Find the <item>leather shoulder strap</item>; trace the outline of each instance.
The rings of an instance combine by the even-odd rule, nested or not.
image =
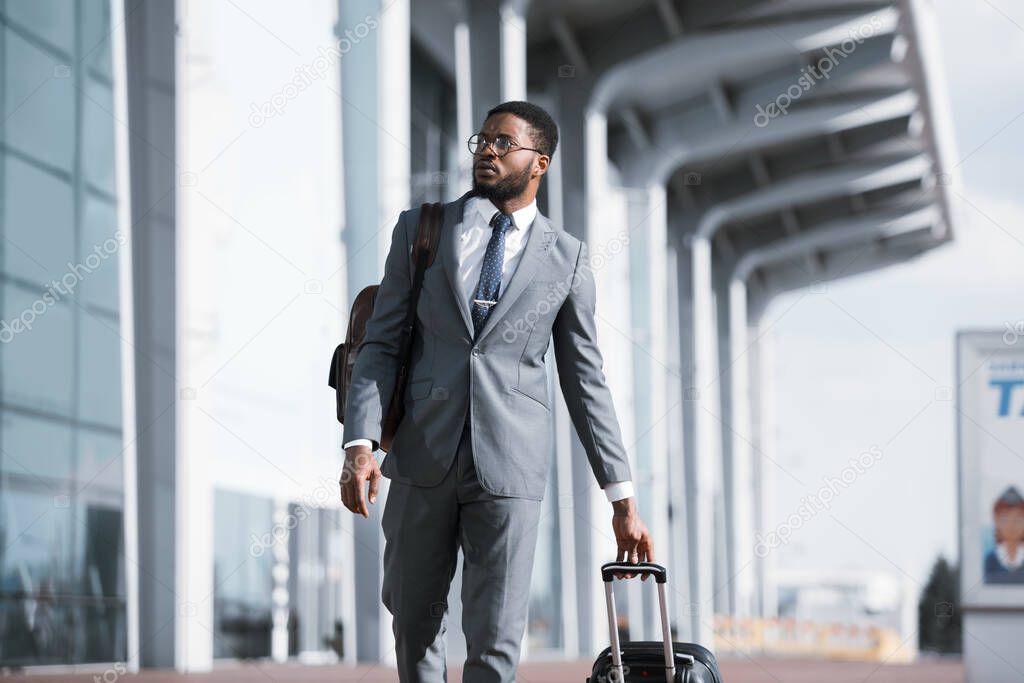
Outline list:
[[[414,263],[424,262],[426,268],[432,264],[437,250],[443,219],[443,203],[426,203],[422,204],[420,212],[415,243],[413,251]]]
[[[437,249],[443,214],[443,205],[439,203],[425,203],[421,206],[413,252],[413,278],[411,294],[405,322],[405,326],[411,333],[417,305],[426,269],[432,262]]]

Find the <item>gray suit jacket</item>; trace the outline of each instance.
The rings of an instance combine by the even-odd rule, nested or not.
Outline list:
[[[470,308],[458,281],[458,232],[469,193],[446,205],[437,256],[425,275],[417,310],[416,330],[403,419],[381,466],[383,476],[418,486],[439,485],[455,457],[467,410],[471,411],[472,449],[481,486],[492,494],[543,500],[550,463],[551,402],[548,396],[544,355],[552,340],[560,384],[572,420],[599,486],[632,478],[596,338],[595,319],[596,291],[586,244],[556,226],[538,211],[519,263],[510,280],[501,284],[499,300],[475,343]],[[369,438],[379,447],[383,409],[389,404],[393,389],[400,331],[407,309],[413,274],[411,253],[419,214],[419,207],[402,212],[393,231],[384,274],[353,372],[346,402],[344,439]]]

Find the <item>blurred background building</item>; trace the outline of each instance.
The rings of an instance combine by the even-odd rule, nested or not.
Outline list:
[[[928,5],[918,2],[632,0],[486,3],[439,0],[354,0],[280,4],[159,0],[6,0],[0,4],[3,210],[0,403],[0,666],[113,662],[204,671],[217,658],[267,657],[305,661],[388,662],[393,655],[389,616],[379,601],[382,499],[363,521],[338,508],[341,435],[325,375],[355,292],[379,279],[396,215],[418,202],[456,199],[471,185],[465,142],[497,102],[526,98],[550,109],[562,138],[539,201],[542,212],[590,246],[598,279],[598,313],[605,368],[634,468],[638,502],[672,576],[672,625],[677,638],[727,646],[714,618],[765,619],[817,611],[824,588],[796,587],[773,567],[775,484],[772,349],[762,315],[778,295],[903,263],[954,239],[949,192],[957,174]],[[607,504],[595,484],[563,403],[550,361],[551,471],[536,561],[524,658],[586,658],[607,643],[599,564],[615,556]],[[656,601],[634,583],[616,588],[630,638],[657,638]],[[840,620],[873,601],[867,579],[829,587]],[[900,592],[871,624],[909,636]],[[457,576],[451,599],[449,653],[462,655]]]

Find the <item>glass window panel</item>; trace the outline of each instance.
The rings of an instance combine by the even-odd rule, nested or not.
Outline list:
[[[73,628],[69,629],[70,649],[70,660],[76,662],[116,662],[110,671],[118,673],[118,666],[122,666],[126,658],[126,642],[125,607],[122,601],[75,608],[73,612]],[[91,680],[110,681],[116,677],[109,674],[96,676]]]
[[[110,319],[94,311],[82,311],[80,317],[81,338],[79,348],[79,415],[81,420],[121,428],[121,348],[122,340],[119,334],[119,321]]]
[[[42,288],[50,285],[51,281],[67,279],[71,286],[77,286],[76,277],[67,264],[75,261],[75,237],[72,187],[65,181],[26,163],[11,155],[5,155],[3,269],[5,273],[37,284]]]
[[[219,490],[215,494],[215,553],[218,593],[221,597],[248,603],[270,606],[270,591],[272,587],[270,546],[261,540],[271,534],[274,528],[273,515],[273,502],[270,498]],[[259,550],[253,550],[258,544]]]
[[[73,363],[75,339],[73,332],[73,314],[66,303],[58,302],[49,305],[39,296],[8,283],[3,285],[3,319],[0,325],[0,350],[0,370],[4,402],[17,404],[65,415],[72,416]]]
[[[94,491],[101,499],[111,493],[120,494],[123,490],[123,458],[124,444],[121,436],[86,428],[80,428],[78,434],[77,480],[76,487],[78,491],[91,495]]]
[[[0,464],[5,475],[11,475],[32,485],[38,484],[42,491],[53,494],[70,492],[67,482],[73,475],[72,429],[69,425],[53,420],[23,415],[5,410],[0,417],[0,431],[3,437]]]
[[[111,194],[115,194],[114,155],[114,110],[112,88],[90,77],[85,79],[85,95],[82,99],[82,120],[83,132],[81,138],[84,180]]]
[[[123,517],[120,498],[110,502],[85,500],[79,502],[75,516],[77,542],[80,548],[75,558],[74,582],[80,595],[95,599],[125,596],[122,555],[124,551],[122,528]]]
[[[294,526],[289,533],[289,573],[288,577],[289,605],[293,618],[295,634],[290,643],[290,654],[295,655],[301,652],[332,651],[339,657],[343,657],[342,585],[345,574],[352,563],[346,555],[341,516],[337,509],[309,508],[305,502],[289,505],[289,519]]]
[[[3,549],[0,558],[0,589],[6,595],[22,593],[46,599],[68,592],[72,551],[72,522],[69,499],[66,495],[53,495],[13,490],[5,480],[4,493],[0,502],[0,536],[3,540]]]
[[[7,666],[23,666],[67,663],[70,641],[69,635],[70,625],[73,620],[71,609],[55,602],[52,598],[42,600],[32,599],[20,599],[0,600],[0,642],[3,648],[0,654],[0,664]]]
[[[214,656],[235,658],[270,656],[272,568],[272,546],[262,540],[272,537],[274,529],[273,515],[274,505],[270,499],[246,494],[217,490],[215,496],[214,628],[216,635],[214,642]]]
[[[69,66],[57,58],[29,43],[9,29],[5,29],[4,92],[3,113],[6,144],[39,160],[70,173],[73,165],[75,125],[74,83]],[[19,4],[31,5],[28,1]]]
[[[75,9],[65,0],[7,0],[4,6],[4,10],[9,18],[36,36],[64,51],[69,53],[73,50]]]
[[[109,78],[112,78],[110,35],[111,30],[110,21],[110,3],[106,0],[87,0],[81,5],[82,11],[82,46],[85,63]]]
[[[80,289],[84,302],[102,307],[114,313],[118,310],[119,257],[122,244],[115,234],[118,228],[117,223],[116,208],[114,204],[102,198],[86,194],[84,201],[84,219],[78,262],[82,267],[79,271],[82,275]]]

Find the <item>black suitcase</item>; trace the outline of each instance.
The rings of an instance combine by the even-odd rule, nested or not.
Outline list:
[[[638,563],[612,562],[602,565],[602,579],[605,585],[611,645],[598,655],[586,683],[632,683],[636,681],[655,682],[662,677],[669,683],[723,683],[714,655],[706,648],[697,643],[671,642],[665,594],[667,571],[663,566],[652,563]],[[630,641],[620,645],[612,584],[615,572],[629,572],[640,575],[648,574],[653,576],[657,584],[663,636],[663,641]]]

